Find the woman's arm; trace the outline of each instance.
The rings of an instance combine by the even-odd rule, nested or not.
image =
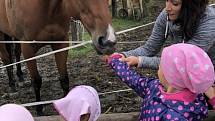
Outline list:
[[[152,57],[154,56],[159,52],[161,48],[165,41],[165,34],[167,18],[167,14],[165,10],[163,10],[160,14],[156,20],[153,30],[151,35],[147,41],[144,45],[133,50],[128,51],[126,52],[122,52],[126,57],[131,56],[140,56],[140,59],[138,64],[140,66],[138,67],[149,68],[157,69],[159,64],[159,57]]]

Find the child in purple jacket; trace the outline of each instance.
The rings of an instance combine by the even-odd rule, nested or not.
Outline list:
[[[111,55],[108,60],[109,65],[113,68],[119,78],[135,91],[137,94],[143,98],[139,120],[142,121],[152,121],[156,120],[171,121],[182,121],[186,120],[193,121],[202,120],[207,117],[208,107],[203,94],[207,89],[213,85],[215,77],[213,64],[207,54],[203,50],[198,47],[194,45],[181,43],[182,44],[175,44],[165,48],[162,52],[160,66],[159,65],[158,75],[159,79],[153,78],[148,78],[139,74],[133,70],[124,62],[120,61],[120,54],[115,54]]]

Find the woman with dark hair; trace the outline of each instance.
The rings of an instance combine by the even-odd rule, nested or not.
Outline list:
[[[126,52],[122,52],[123,56],[120,60],[127,62],[131,66],[136,66],[144,68],[148,68],[157,69],[160,62],[160,57],[156,57],[155,55],[160,52],[163,45],[169,36],[169,44],[183,43],[183,42],[199,46],[205,51],[207,52],[212,60],[215,66],[215,9],[211,7],[207,6],[209,0],[166,0],[166,8],[161,12],[156,21],[151,35],[146,43],[142,46],[138,48]]]
[[[166,0],[166,7],[160,14],[157,18],[151,35],[146,43],[142,46],[133,50],[121,53],[122,57],[120,60],[126,62],[130,66],[135,66],[139,67],[144,68],[158,69],[160,62],[160,57],[156,56],[159,52],[168,38],[170,44],[182,43],[186,43],[195,45],[201,48],[206,52],[207,52],[213,63],[215,66],[215,9],[209,6],[208,5],[208,0]],[[208,95],[215,95],[215,91],[212,90]]]

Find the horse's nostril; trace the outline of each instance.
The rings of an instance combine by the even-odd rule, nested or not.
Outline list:
[[[108,47],[106,46],[110,47],[113,47],[116,43],[116,41],[106,40],[106,38],[104,37],[99,37],[98,41],[99,45],[103,47]]]
[[[99,45],[104,47],[105,45],[104,40],[105,42],[105,38],[103,37],[99,37],[98,42]]]

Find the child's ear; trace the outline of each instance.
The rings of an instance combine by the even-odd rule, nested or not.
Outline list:
[[[90,115],[91,114],[83,114],[85,115],[81,115],[80,121],[89,121]]]

